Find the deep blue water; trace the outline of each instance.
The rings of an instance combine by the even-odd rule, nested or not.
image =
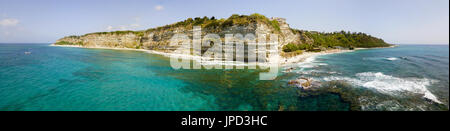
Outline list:
[[[298,97],[299,90],[286,85],[288,81],[298,76],[307,76],[323,82],[339,80],[345,81],[359,88],[394,97],[403,97],[409,92],[417,94],[432,94],[422,99],[435,97],[439,102],[448,105],[449,75],[448,46],[417,46],[404,45],[394,48],[363,50],[348,53],[328,55],[317,57],[314,61],[297,65],[294,73],[281,74],[273,81],[259,81],[259,70],[175,70],[170,67],[169,59],[161,56],[135,51],[57,47],[48,46],[48,44],[0,44],[0,110],[170,110],[305,110],[349,110],[349,103],[341,101],[337,94],[328,94],[309,97]],[[401,105],[402,109],[413,106],[416,102],[395,102],[382,100],[366,96],[369,100],[386,107]],[[365,108],[373,108],[373,103]]]

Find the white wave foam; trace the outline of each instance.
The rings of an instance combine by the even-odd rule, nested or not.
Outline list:
[[[299,62],[297,65],[300,67],[302,67],[311,68],[312,66],[311,67],[312,64],[315,60],[316,59],[315,56],[313,56],[306,58],[303,62]]]
[[[309,57],[302,62],[300,62],[296,65],[298,65],[298,67],[303,68],[313,68],[319,65],[320,65],[324,66],[329,64],[324,63],[319,63],[316,61],[316,57],[318,56],[312,56],[310,57]]]
[[[200,61],[200,64],[203,65],[224,65],[239,66],[247,66],[250,64],[244,63],[246,62],[232,61]],[[197,62],[199,62],[198,60]]]
[[[332,71],[330,72],[327,73],[329,74],[338,74],[338,72]]]
[[[399,59],[395,57],[389,57],[384,59],[387,59],[385,60],[394,61]]]
[[[424,78],[425,79],[411,78],[400,78],[387,75],[380,72],[376,73],[370,72],[365,72],[356,74],[357,78],[341,77],[337,77],[333,76],[324,78],[325,81],[340,80],[344,80],[350,82],[355,85],[364,87],[374,89],[382,93],[394,95],[398,93],[405,92],[410,92],[414,93],[423,94],[425,98],[432,100],[438,103],[442,103],[426,88],[437,80],[431,80]]]
[[[300,70],[301,71],[296,71],[297,74],[303,74],[307,75],[315,72],[320,72],[315,70],[310,70],[306,71]]]
[[[303,65],[299,65],[299,67],[304,68],[312,68],[316,66],[313,64],[301,64]]]

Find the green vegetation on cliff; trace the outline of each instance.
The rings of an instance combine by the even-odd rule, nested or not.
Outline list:
[[[144,36],[144,32],[142,31],[133,31],[128,30],[124,31],[120,31],[106,32],[101,32],[89,33],[82,36],[85,36],[93,34],[104,34],[117,35],[132,34],[134,34],[138,36]]]
[[[74,43],[69,42],[65,41],[58,41],[60,42],[56,42],[55,45],[80,45],[80,46],[84,44],[82,42]]]
[[[304,50],[311,51],[318,48],[334,48],[339,47],[352,49],[357,47],[364,48],[382,47],[386,47],[391,46],[383,40],[360,32],[358,33],[354,32],[352,33],[343,31],[337,32],[328,33],[308,31],[293,30],[294,32],[311,39],[314,41],[311,43],[306,42],[308,41],[302,40],[302,44],[298,44],[290,43],[284,46],[283,49],[284,52],[290,52],[298,50]]]
[[[164,26],[156,28],[149,29],[146,31],[165,30],[174,30],[172,29],[181,27],[187,29],[192,29],[193,26],[200,26],[206,30],[210,30],[214,32],[218,32],[222,31],[228,27],[235,26],[249,26],[250,24],[261,23],[269,25],[271,25],[274,30],[276,31],[280,31],[280,28],[277,20],[271,20],[263,15],[255,13],[254,14],[248,15],[242,15],[234,14],[228,18],[226,19],[216,19],[214,16],[210,18],[206,16],[202,17],[203,18],[198,17],[194,18],[189,18],[183,21],[178,22],[174,24]]]
[[[293,52],[299,50],[306,50],[308,51],[313,49],[313,46],[308,44],[296,44],[290,43],[286,45],[282,48],[284,52]]]
[[[132,31],[128,30],[124,31],[102,32],[89,33],[82,36],[85,36],[95,34],[108,34],[113,35],[134,34],[140,36],[144,36],[145,31],[146,32],[158,31],[165,30],[172,31],[177,28],[191,29],[195,26],[200,26],[204,29],[213,32],[219,32],[224,30],[228,27],[235,26],[233,25],[242,26],[247,26],[253,23],[259,22],[264,24],[271,25],[274,30],[279,32],[280,28],[277,20],[271,20],[263,15],[255,13],[250,15],[242,15],[234,14],[227,19],[217,19],[213,16],[210,18],[206,16],[202,17],[191,18],[172,24],[150,29],[143,31]]]

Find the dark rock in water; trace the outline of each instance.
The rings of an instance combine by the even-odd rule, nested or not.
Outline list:
[[[317,82],[312,82],[310,79],[301,77],[302,78],[298,78],[294,80],[289,81],[290,86],[291,85],[295,85],[298,88],[304,89],[308,89],[312,87],[313,83],[317,85]]]
[[[282,72],[290,72],[295,68],[291,67],[289,68]]]

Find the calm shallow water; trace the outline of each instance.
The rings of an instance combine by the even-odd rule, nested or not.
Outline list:
[[[410,77],[421,80],[426,78],[433,82],[425,87],[442,102],[448,103],[448,46],[438,48],[426,46],[436,51],[428,52],[424,47],[401,46],[397,48],[359,51],[350,53],[322,56],[311,62],[296,67],[300,73],[294,73],[280,74],[275,81],[259,81],[259,70],[175,70],[170,67],[168,58],[143,52],[114,50],[52,47],[45,44],[0,44],[0,110],[170,110],[277,110],[281,109],[288,110],[349,110],[349,103],[343,102],[337,94],[326,94],[307,97],[299,97],[299,90],[287,85],[287,81],[313,71],[336,72],[336,75],[315,75],[320,80],[324,81],[344,78],[350,80],[360,78],[355,74],[367,72],[375,72],[401,79]],[[361,85],[355,80],[355,88],[373,89],[377,93],[377,88],[372,88]],[[394,56],[397,60],[385,60]],[[304,67],[308,64],[313,64],[313,66]],[[403,60],[399,57],[409,57]],[[32,54],[25,54],[28,50]],[[387,79],[393,81],[398,79]]]
[[[141,52],[113,50],[53,47],[47,45],[27,44],[1,44],[0,53],[0,63],[0,110],[278,110],[280,104],[294,109],[298,103],[295,89],[280,87],[286,82],[280,81],[258,81],[259,75],[258,70],[175,70],[170,67],[168,58]],[[27,50],[33,53],[27,55]]]
[[[0,45],[2,54],[0,59],[3,61],[0,67],[0,88],[0,108],[3,110],[196,110],[207,104],[205,100],[212,99],[207,97],[201,98],[190,93],[186,93],[179,90],[187,84],[170,76],[162,75],[158,75],[156,71],[166,71],[170,73],[171,69],[165,65],[167,63],[165,59],[161,57],[138,52],[126,51],[72,48],[52,47],[45,45]],[[28,55],[24,54],[24,50],[33,52]]]

